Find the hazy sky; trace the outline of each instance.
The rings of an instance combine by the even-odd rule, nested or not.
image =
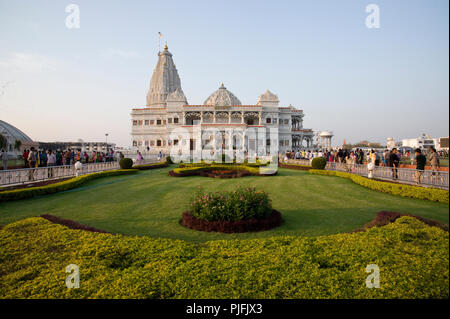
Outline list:
[[[104,141],[107,132],[108,140],[126,146],[131,144],[130,108],[144,106],[150,78],[157,61],[158,41],[157,33],[162,32],[179,71],[183,89],[190,104],[200,104],[223,83],[245,104],[255,104],[259,95],[268,88],[279,96],[281,106],[293,105],[305,111],[304,127],[316,130],[332,130],[335,134],[333,145],[341,144],[343,139],[354,143],[364,139],[385,143],[387,137],[410,138],[426,133],[436,137],[449,136],[449,24],[447,0],[401,1],[320,0],[298,1],[229,0],[181,1],[44,1],[0,0],[0,118],[19,128],[36,141],[65,141],[81,139],[88,141]],[[71,3],[78,4],[80,11],[80,29],[66,29],[66,6]],[[376,3],[380,9],[380,29],[366,27],[366,5]]]

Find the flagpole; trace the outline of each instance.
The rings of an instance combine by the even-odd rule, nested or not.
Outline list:
[[[158,46],[158,52],[162,52],[160,50],[161,39],[162,35],[159,31],[158,33],[158,37],[159,41]]]

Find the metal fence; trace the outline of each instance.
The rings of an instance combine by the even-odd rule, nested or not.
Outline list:
[[[12,186],[16,185],[40,182],[50,180],[67,178],[76,176],[76,170],[74,165],[63,165],[61,166],[56,166],[31,168],[4,170],[0,170],[0,187],[5,186]],[[91,163],[83,164],[79,175],[82,175],[97,172],[112,170],[120,168],[118,161],[110,161],[112,162]],[[153,159],[145,159],[135,164],[147,164],[157,162]]]
[[[7,186],[30,183],[40,182],[53,179],[61,179],[76,176],[76,170],[74,165],[65,165],[61,166],[56,166],[32,168],[16,169],[0,171],[0,186]],[[119,165],[117,161],[107,162],[83,164],[79,175],[116,169],[118,169]]]
[[[371,178],[408,184],[423,186],[430,186],[443,189],[449,189],[449,172],[445,171],[420,170],[404,168],[399,168],[395,169],[391,167],[381,166],[375,166],[372,171]],[[368,166],[366,165],[348,163],[327,162],[325,169],[329,170],[347,172],[367,177],[369,177],[369,173]],[[282,163],[304,165],[311,165],[311,160],[305,159],[288,159],[281,162]]]
[[[390,181],[396,181],[401,183],[425,186],[430,186],[443,189],[449,189],[449,172],[443,171],[421,170],[402,168],[397,168],[382,166],[374,166],[371,178]],[[328,170],[347,172],[367,177],[369,176],[369,172],[368,165],[328,162],[326,168]]]

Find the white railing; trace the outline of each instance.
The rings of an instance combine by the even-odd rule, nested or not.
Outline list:
[[[55,179],[62,179],[76,176],[76,170],[74,165],[64,165],[60,166],[56,166],[31,168],[4,170],[0,170],[0,187],[40,182]],[[82,175],[97,172],[119,169],[120,167],[118,161],[112,161],[110,162],[104,162],[83,164],[79,175]],[[144,164],[155,163],[157,160],[149,159],[145,159],[140,162],[134,164]]]
[[[64,165],[62,166],[55,166],[32,168],[16,169],[0,171],[0,186],[7,186],[39,182],[54,179],[61,179],[76,176],[76,170],[74,165]],[[119,165],[117,161],[113,161],[111,162],[91,163],[83,164],[79,175],[82,175],[97,172],[118,169]]]
[[[409,184],[424,186],[430,186],[445,189],[449,189],[449,172],[445,171],[420,170],[404,168],[397,168],[382,166],[375,166],[372,172],[372,178]],[[359,164],[328,162],[326,168],[328,170],[347,172],[363,176],[368,177],[369,173],[368,166]]]
[[[394,167],[379,166],[375,166],[372,172],[372,178],[377,179],[421,186],[429,186],[444,189],[449,189],[449,172],[445,171],[420,170],[404,168],[398,168],[394,170]],[[369,173],[368,166],[366,165],[348,163],[327,162],[325,169],[329,170],[347,172],[363,176],[368,177]],[[304,165],[311,165],[311,160],[305,159],[289,159],[281,161],[281,163]]]

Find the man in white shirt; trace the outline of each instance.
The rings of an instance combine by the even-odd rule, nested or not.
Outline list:
[[[48,151],[47,162],[47,166],[55,166],[56,162],[56,157],[54,153],[50,150]]]

